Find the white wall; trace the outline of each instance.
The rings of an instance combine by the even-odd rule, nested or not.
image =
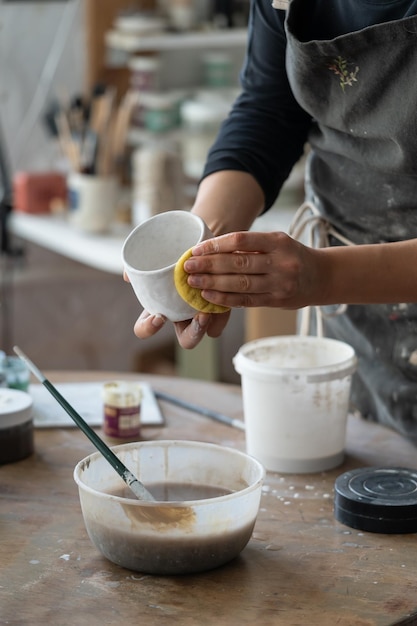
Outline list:
[[[0,120],[7,145],[12,171],[23,169],[38,170],[56,167],[56,159],[60,157],[56,144],[50,141],[42,123],[42,118],[50,97],[60,93],[72,94],[81,90],[84,82],[85,34],[83,24],[84,0],[69,0],[65,2],[11,2],[5,3],[0,1]]]

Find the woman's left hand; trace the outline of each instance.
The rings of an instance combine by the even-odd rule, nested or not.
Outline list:
[[[189,285],[201,289],[203,297],[213,303],[231,307],[277,307],[293,309],[313,304],[315,299],[319,300],[323,282],[319,277],[318,251],[303,245],[282,232],[264,233],[243,231],[231,233],[203,241],[193,248],[193,256],[185,263],[184,268],[189,275],[188,280]]]

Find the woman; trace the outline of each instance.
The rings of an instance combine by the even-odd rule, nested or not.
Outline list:
[[[359,369],[354,383],[353,402],[363,415],[394,427],[417,442],[417,203],[417,5],[417,0],[292,0],[286,11],[278,0],[276,9],[268,0],[252,0],[247,54],[241,77],[242,91],[210,152],[193,210],[202,217],[217,237],[196,247],[185,268],[190,273],[189,284],[202,289],[204,298],[230,307],[255,306],[298,308],[314,305],[348,305],[341,315],[324,315],[325,334],[350,342],[359,356]],[[315,220],[329,247],[314,249],[282,233],[247,232],[255,219],[272,205],[291,170],[308,146],[306,177],[306,199],[319,218]],[[218,337],[227,323],[228,315],[197,314],[192,321],[175,325],[180,344],[186,348],[193,348],[205,334]],[[157,331],[165,320],[143,313],[134,327],[136,334],[144,339]]]

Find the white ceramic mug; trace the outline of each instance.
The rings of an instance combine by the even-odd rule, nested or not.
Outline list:
[[[115,217],[117,201],[117,183],[115,179],[110,177],[100,177],[92,175],[77,173],[73,173],[68,178],[69,214],[69,220],[71,224],[83,231],[94,233],[106,232],[110,229]]]
[[[137,298],[146,311],[152,314],[160,314],[174,322],[190,319],[196,315],[197,311],[183,300],[176,289],[174,279],[174,270],[176,263],[184,252],[201,241],[214,236],[202,219],[186,210],[177,210],[158,214],[139,224],[129,235],[123,245],[122,256],[125,271],[130,281]]]

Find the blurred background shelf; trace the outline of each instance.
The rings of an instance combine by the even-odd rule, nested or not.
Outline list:
[[[132,53],[143,51],[153,51],[196,50],[208,48],[227,48],[240,47],[245,45],[247,36],[247,30],[242,28],[229,29],[187,32],[181,33],[166,33],[158,35],[146,36],[139,36],[128,34],[115,30],[108,31],[105,35],[105,42],[108,47],[117,49]]]
[[[114,224],[110,233],[90,235],[79,231],[70,226],[67,219],[62,216],[40,215],[36,216],[17,212],[13,212],[10,221],[10,230],[14,235],[51,251],[88,266],[121,277],[123,268],[121,256],[121,252],[124,239],[131,230],[130,226],[118,224]]]
[[[206,50],[229,51],[234,61],[236,79],[243,58],[247,35],[246,25],[222,28],[207,22],[197,23],[195,29],[176,32],[169,31],[146,35],[139,35],[116,28],[117,18],[135,6],[141,11],[153,11],[160,3],[156,0],[143,0],[135,4],[128,0],[85,0],[85,15],[88,49],[86,75],[86,88],[90,89],[97,83],[111,83],[122,93],[127,87],[129,73],[127,65],[130,55],[137,53],[160,53],[163,57],[165,68],[162,79],[164,86],[168,88],[194,84],[197,73],[196,64],[198,54],[190,54],[190,51],[202,52]],[[212,12],[215,5],[202,0],[196,3],[201,14]],[[250,0],[238,0],[247,13]]]
[[[175,373],[191,377],[233,382],[240,380],[232,367],[232,358],[246,336],[251,338],[265,332],[272,334],[284,328],[278,311],[235,310],[225,333],[217,340],[207,340],[195,351],[180,350],[171,324],[146,342],[137,341],[133,333],[133,325],[141,310],[131,288],[122,279],[121,248],[126,235],[135,223],[127,223],[127,212],[117,212],[121,220],[113,225],[109,233],[93,235],[76,230],[67,214],[36,215],[14,211],[10,221],[12,240],[23,254],[4,258],[2,276],[5,297],[0,316],[1,347],[9,351],[14,343],[20,344],[43,369],[96,369]],[[51,100],[58,96],[65,101],[80,93],[89,97],[97,86],[110,87],[119,101],[131,85],[132,73],[129,62],[132,56],[156,56],[161,63],[160,91],[178,90],[190,98],[206,89],[203,59],[206,52],[225,53],[231,60],[232,72],[231,89],[235,91],[246,47],[246,27],[219,28],[218,23],[200,24],[188,32],[172,32],[121,41],[114,31],[118,16],[134,9],[153,12],[158,0],[76,0],[58,3],[5,3],[0,26],[5,34],[0,40],[1,58],[6,59],[2,89],[2,116],[12,171],[47,172],[52,169],[67,174],[68,167],[58,143],[46,130],[44,116]],[[184,146],[184,128],[176,128],[164,135],[133,127],[127,134],[126,163],[131,163],[135,152],[146,144],[164,143]],[[254,227],[264,230],[286,227],[293,203],[284,201],[284,205],[262,217]],[[129,166],[120,178],[123,195],[122,209],[132,201]],[[198,178],[185,173],[186,207],[194,198]],[[195,0],[199,6],[215,6],[208,0]],[[249,5],[249,0],[233,0],[234,5]],[[264,322],[268,313],[272,324]]]

